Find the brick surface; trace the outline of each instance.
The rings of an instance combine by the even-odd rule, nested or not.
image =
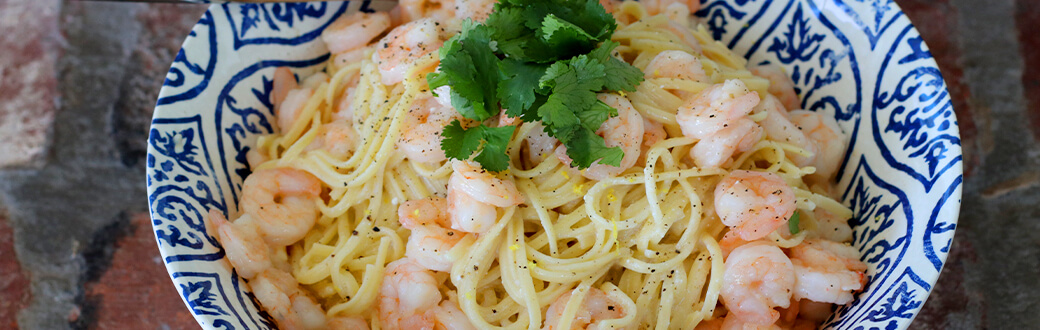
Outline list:
[[[1040,140],[1040,34],[1036,29],[1040,23],[1040,2],[1033,0],[1015,0],[1016,13],[1015,18],[1017,26],[1020,49],[1024,64],[1024,71],[1022,77],[1022,84],[1025,91],[1025,96],[1028,103],[1026,110],[1033,136],[1035,140]]]
[[[164,268],[151,228],[149,214],[139,213],[130,217],[123,237],[116,242],[107,269],[98,277],[96,282],[86,283],[86,299],[97,322],[90,326],[100,329],[139,329],[154,328],[186,329],[198,326],[186,308]]]
[[[60,53],[60,35],[58,31],[58,13],[60,2],[56,0],[36,0],[30,1],[0,0],[0,46],[0,90],[0,142],[0,167],[39,164],[47,146],[47,138],[56,108],[57,92],[56,61]]]
[[[30,282],[16,258],[16,252],[14,246],[14,241],[13,229],[10,225],[5,214],[0,209],[0,328],[7,329],[17,328],[17,313],[28,304],[29,296],[28,286]]]

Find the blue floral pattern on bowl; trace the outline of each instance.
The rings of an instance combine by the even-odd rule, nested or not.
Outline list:
[[[843,329],[905,329],[923,305],[943,266],[956,228],[963,179],[960,139],[949,93],[929,50],[904,13],[891,0],[705,0],[697,14],[710,33],[753,63],[779,63],[793,77],[803,108],[832,115],[849,135],[849,151],[839,172],[843,202],[854,208],[854,246],[863,253],[862,260],[869,265],[867,286],[851,304],[839,308],[825,326]],[[189,34],[164,81],[151,126],[147,163],[148,198],[153,227],[167,270],[191,313],[205,329],[269,329],[275,326],[224,258],[224,253],[201,219],[208,209],[235,210],[243,178],[250,173],[244,157],[258,135],[272,132],[273,108],[268,100],[274,68],[288,65],[298,76],[317,72],[330,55],[317,38],[323,28],[342,15],[358,11],[386,10],[393,3],[366,1],[280,4],[220,4],[211,6]]]

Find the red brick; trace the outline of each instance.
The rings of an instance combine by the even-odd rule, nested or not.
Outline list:
[[[130,219],[131,232],[117,243],[109,267],[97,282],[86,284],[86,295],[89,301],[94,303],[96,322],[93,326],[98,329],[148,329],[166,326],[173,329],[198,328],[197,324],[184,304],[166,272],[153,235],[148,214],[137,214]]]
[[[16,257],[12,228],[4,214],[0,212],[0,328],[9,329],[17,328],[16,318],[18,312],[28,304],[30,295],[29,286],[30,282]]]
[[[974,167],[978,165],[981,152],[974,149],[977,130],[974,116],[977,115],[969,102],[970,92],[963,77],[963,67],[961,61],[961,50],[955,33],[958,27],[957,9],[950,4],[948,0],[897,0],[898,4],[908,16],[928,46],[942,73],[953,102],[954,109],[958,119],[964,156],[965,175],[969,175]]]
[[[61,3],[57,0],[10,1],[0,0],[0,46],[0,90],[0,141],[4,141],[0,146],[0,167],[17,166],[39,163],[47,145],[47,139],[56,109],[57,90],[56,61],[60,54],[60,36],[58,28],[58,12]]]
[[[1036,30],[1037,22],[1040,22],[1040,2],[1033,0],[1016,0],[1015,17],[1018,32],[1019,50],[1024,62],[1024,70],[1022,74],[1022,81],[1025,97],[1027,101],[1026,113],[1034,139],[1040,141],[1040,35]]]

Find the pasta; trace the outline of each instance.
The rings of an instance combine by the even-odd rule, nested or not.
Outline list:
[[[401,81],[388,84],[380,52],[387,39],[337,53],[322,73],[286,87],[297,92],[274,96],[281,127],[277,133],[260,137],[248,158],[255,173],[290,169],[308,174],[320,183],[320,192],[312,189],[304,207],[317,209],[314,224],[290,244],[273,244],[261,218],[244,211],[231,225],[211,218],[222,231],[221,242],[227,248],[253,233],[265,241],[270,264],[247,276],[243,262],[230,259],[257,292],[258,299],[281,326],[403,328],[415,320],[443,327],[464,325],[484,329],[569,329],[573,327],[687,329],[737,322],[753,323],[760,316],[785,327],[819,323],[820,315],[808,315],[809,309],[829,313],[831,304],[844,302],[815,297],[812,290],[792,283],[785,296],[758,313],[731,308],[737,296],[725,296],[741,284],[726,282],[728,269],[741,269],[734,256],[764,245],[793,251],[779,254],[791,271],[789,281],[818,269],[807,257],[797,259],[799,249],[823,246],[817,240],[843,241],[851,211],[830,196],[830,176],[818,173],[823,164],[810,159],[824,150],[814,133],[786,136],[781,132],[803,122],[793,119],[811,115],[766,106],[780,81],[748,69],[748,63],[714,39],[690,17],[690,5],[603,2],[620,24],[610,39],[619,43],[615,55],[647,74],[635,91],[599,99],[630,104],[641,119],[638,162],[616,174],[590,179],[593,169],[576,170],[554,145],[538,150],[535,141],[549,141],[540,122],[519,122],[507,147],[508,169],[499,173],[475,172],[514,186],[523,201],[493,207],[493,221],[475,232],[460,230],[457,222],[421,237],[417,229],[434,230],[427,222],[408,229],[402,216],[420,201],[455,203],[452,179],[474,163],[451,160],[423,161],[403,151],[402,144],[428,124],[442,127],[426,77],[440,62],[436,50],[412,51]],[[744,183],[773,178],[790,191],[792,211],[751,240],[721,216],[724,185]],[[740,84],[758,105],[711,135],[693,136],[681,109],[724,84]],[[388,287],[400,280],[398,272],[414,272],[437,287],[432,312],[401,308],[393,322],[387,324],[388,306],[406,305],[412,294],[388,297]],[[741,136],[743,147],[723,144],[731,154],[714,163],[705,146],[739,122],[753,132]],[[696,78],[657,70],[662,53],[694,57],[703,76]],[[393,262],[419,256],[419,237],[444,239],[443,250],[427,251],[418,268]],[[358,14],[342,24],[383,24],[379,15]],[[292,194],[281,180],[272,203],[286,203]],[[274,280],[273,269],[292,274],[288,284]],[[413,17],[447,15],[442,11],[412,12]],[[597,312],[589,303],[598,299],[610,308]],[[428,112],[416,123],[416,108]],[[753,177],[723,181],[747,173]],[[862,274],[859,264],[849,269]],[[449,206],[445,212],[463,212]]]

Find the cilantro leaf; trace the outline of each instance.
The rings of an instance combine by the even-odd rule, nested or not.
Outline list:
[[[490,171],[501,171],[507,169],[509,165],[509,157],[506,151],[507,147],[516,127],[514,126],[492,127],[487,127],[482,125],[477,127],[482,129],[482,136],[485,143],[481,152],[473,159],[478,162],[486,169]]]
[[[625,91],[634,92],[636,88],[644,79],[644,74],[637,68],[625,62],[611,56],[611,52],[620,44],[613,41],[606,41],[589,53],[589,57],[599,60],[604,66],[604,73],[613,79],[607,79],[604,83],[604,88],[608,90],[617,91]]]
[[[469,159],[474,152],[480,151],[474,160],[478,162],[486,169],[492,171],[500,171],[508,169],[509,157],[506,153],[506,149],[515,129],[515,126],[495,127],[489,127],[482,124],[471,128],[463,128],[459,120],[453,120],[441,133],[444,138],[440,144],[446,156],[452,159]]]
[[[463,128],[459,120],[453,120],[449,125],[445,126],[441,133],[442,138],[441,146],[448,158],[457,159],[468,159],[471,154],[477,150],[480,146],[481,135],[476,130]]]
[[[431,89],[446,85],[451,87],[452,104],[462,116],[482,122],[499,113],[499,108],[505,108],[508,115],[517,116],[524,122],[541,121],[545,126],[545,131],[568,147],[568,155],[573,159],[572,166],[586,168],[594,163],[618,165],[624,155],[620,148],[606,146],[604,139],[594,132],[607,120],[618,112],[597,98],[597,92],[632,91],[644,79],[641,71],[610,54],[619,44],[608,40],[618,25],[613,17],[603,9],[598,0],[499,0],[485,23],[464,22],[462,31],[445,43],[440,52],[441,61],[438,71],[426,76]],[[508,168],[510,160],[505,152],[515,127],[489,127],[482,124],[467,129],[458,121],[454,121],[443,129],[442,148],[447,156],[456,159],[474,159],[487,170],[498,171]]]
[[[596,43],[596,37],[589,34],[583,29],[572,23],[561,19],[554,14],[550,14],[542,20],[542,25],[539,31],[543,40],[552,47],[565,48],[588,48]]]
[[[461,32],[447,41],[440,51],[441,62],[439,71],[426,76],[431,89],[446,85],[451,85],[451,102],[458,112],[467,118],[477,120],[484,120],[498,113],[497,85],[499,80],[498,67],[499,60],[490,47],[492,31],[489,27],[466,21]]]
[[[498,63],[502,74],[502,80],[498,87],[498,97],[501,101],[503,108],[507,109],[507,114],[514,117],[520,116],[524,111],[532,106],[536,98],[536,93],[540,91],[539,80],[544,74],[546,70],[546,66],[533,63],[526,63],[513,59],[508,58]]]
[[[800,230],[800,213],[796,211],[795,211],[791,217],[788,221],[788,228],[791,234],[796,234],[801,231]]]
[[[583,127],[595,131],[608,119],[618,114],[617,109],[616,109],[597,99],[589,108],[576,111],[576,115],[579,119]]]
[[[603,138],[598,135],[592,130],[585,128],[574,131],[570,139],[564,142],[567,147],[567,155],[573,159],[571,165],[580,169],[587,168],[598,160],[599,164],[618,166],[624,156],[624,152],[618,147],[607,147]]]

